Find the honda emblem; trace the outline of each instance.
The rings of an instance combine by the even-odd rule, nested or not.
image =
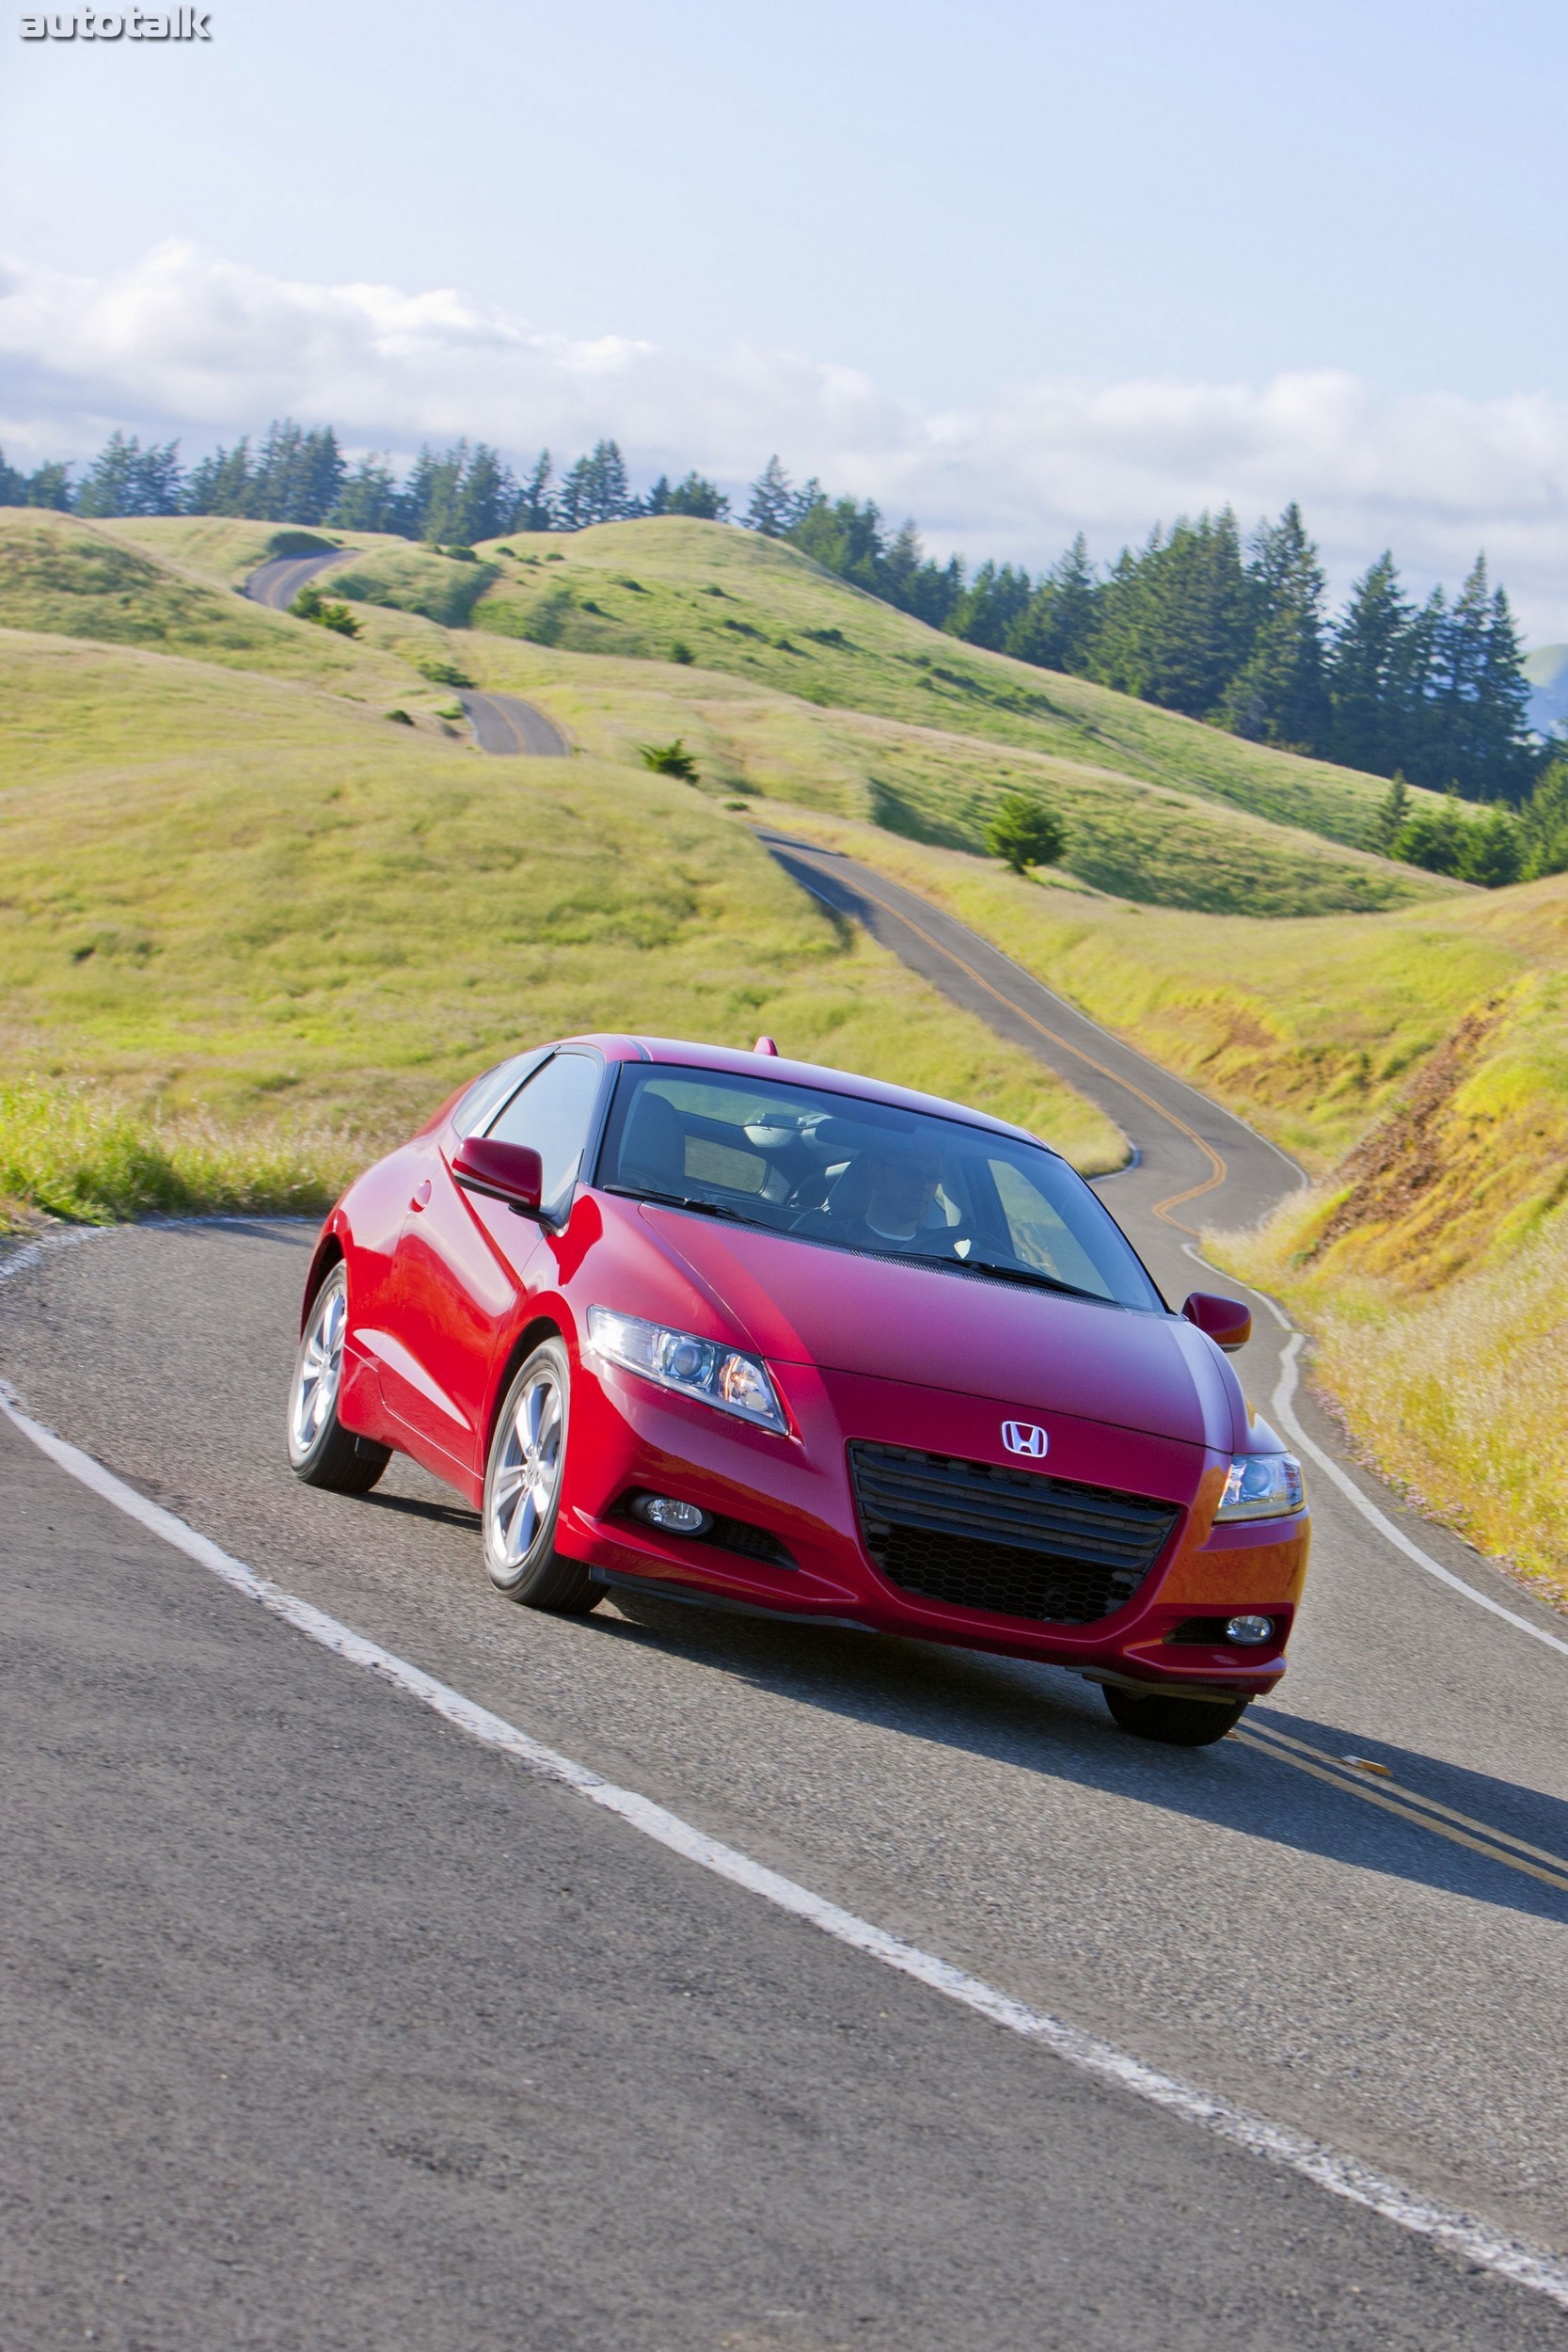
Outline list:
[[[1002,1423],[1002,1438],[1005,1446],[1009,1453],[1034,1459],[1043,1458],[1048,1452],[1049,1440],[1047,1430],[1040,1425],[1007,1420]]]

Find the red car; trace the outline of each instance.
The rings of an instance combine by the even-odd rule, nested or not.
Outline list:
[[[490,1070],[351,1186],[327,1218],[311,1262],[289,1412],[289,1458],[302,1480],[341,1491],[366,1492],[401,1449],[480,1509],[485,1565],[498,1591],[540,1609],[584,1613],[608,1593],[820,1620],[1044,1661],[1101,1682],[1115,1721],[1139,1736],[1192,1746],[1217,1740],[1280,1675],[1309,1544],[1299,1465],[1250,1409],[1221,1350],[1243,1343],[1251,1318],[1238,1303],[1197,1294],[1174,1314],[1102,1202],[1059,1156],[1018,1128],[934,1098],[757,1052],[601,1034],[537,1049]]]

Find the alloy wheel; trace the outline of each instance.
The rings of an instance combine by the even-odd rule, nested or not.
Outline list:
[[[491,1559],[509,1577],[521,1569],[549,1522],[562,1471],[564,1419],[561,1391],[552,1371],[542,1365],[517,1394],[510,1411],[488,1495],[486,1534]]]
[[[290,1422],[291,1450],[296,1461],[304,1460],[317,1441],[335,1406],[341,1383],[346,1320],[346,1284],[339,1273],[327,1279],[312,1310],[296,1368]]]

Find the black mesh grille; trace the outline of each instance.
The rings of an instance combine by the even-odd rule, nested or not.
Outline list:
[[[906,1590],[969,1609],[1061,1624],[1093,1623],[1127,1604],[1153,1566],[1180,1514],[1171,1504],[1024,1471],[884,1445],[854,1442],[848,1452],[862,1531],[870,1556],[887,1579]]]

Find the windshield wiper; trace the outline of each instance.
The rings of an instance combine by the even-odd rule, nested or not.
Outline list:
[[[607,1184],[602,1189],[617,1196],[683,1209],[734,1221],[753,1222],[737,1210],[730,1206],[705,1199],[651,1189]]]
[[[1068,1282],[1039,1270],[998,1262],[954,1258],[941,1261],[944,1265],[950,1263],[963,1270],[1076,1296],[1101,1299],[1102,1295]]]

